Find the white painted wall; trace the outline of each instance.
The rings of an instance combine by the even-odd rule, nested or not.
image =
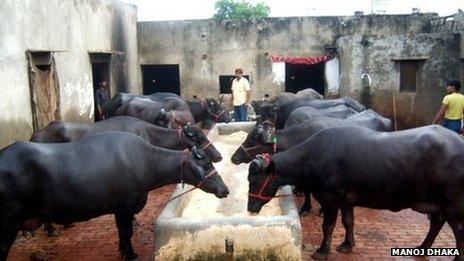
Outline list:
[[[114,52],[113,61],[117,59],[118,64],[112,64],[113,70],[113,77],[123,75],[126,80],[123,88],[133,92],[141,92],[140,68],[138,61],[136,18],[137,11],[135,6],[111,0],[84,0],[74,1],[52,0],[1,0],[0,5],[0,88],[0,148],[16,140],[29,138],[33,131],[30,99],[30,91],[26,50],[52,51],[55,59],[59,84],[61,106],[60,111],[63,120],[88,122],[93,120],[94,112],[92,74],[89,52]],[[120,81],[110,81],[119,89]]]
[[[339,92],[340,82],[340,63],[339,59],[336,57],[325,63],[325,74],[327,86],[327,91],[326,96],[338,96]]]

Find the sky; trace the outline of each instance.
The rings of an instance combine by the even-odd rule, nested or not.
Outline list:
[[[297,16],[334,16],[353,15],[355,11],[362,11],[366,14],[376,13],[395,14],[410,14],[413,8],[419,8],[421,12],[435,12],[442,16],[450,15],[457,12],[458,8],[464,10],[464,0],[443,0],[439,1],[433,0],[260,0],[250,0],[251,3],[262,2],[266,3],[271,9],[270,16],[274,17]],[[143,21],[166,20],[202,19],[211,18],[214,13],[214,4],[217,0],[120,0],[138,6],[138,20]]]

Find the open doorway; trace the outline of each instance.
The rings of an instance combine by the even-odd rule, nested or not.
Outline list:
[[[92,75],[94,95],[94,104],[95,108],[94,109],[95,113],[94,122],[99,121],[104,119],[103,113],[100,112],[101,109],[98,108],[99,105],[102,106],[101,102],[105,103],[105,101],[99,101],[97,93],[100,86],[104,84],[106,87],[106,91],[103,91],[104,95],[109,99],[111,97],[110,76],[110,70],[111,54],[105,53],[89,53],[90,60],[92,68]],[[103,100],[107,100],[106,98]]]
[[[57,77],[56,68],[53,56],[51,52],[27,52],[27,53],[29,63],[28,64],[28,69],[31,97],[31,106],[34,132],[35,131],[39,130],[48,125],[52,121],[61,119],[60,114],[60,102],[58,76]]]
[[[179,65],[175,64],[176,65],[141,65],[143,80],[143,94],[147,95],[158,92],[168,92],[175,93],[180,95],[180,84]]]
[[[299,91],[307,88],[311,88],[324,96],[325,84],[324,67],[324,63],[320,63],[312,65],[295,64],[285,63],[285,88],[286,92],[290,92],[295,93]]]

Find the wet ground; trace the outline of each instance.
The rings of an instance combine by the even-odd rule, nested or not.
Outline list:
[[[8,260],[114,260],[122,260],[118,251],[118,238],[113,216],[108,215],[86,222],[77,223],[73,228],[65,229],[59,226],[61,236],[50,238],[41,230],[36,231],[35,236],[26,238],[19,235],[10,253]],[[353,252],[349,254],[341,254],[335,251],[335,247],[342,242],[344,230],[339,220],[335,229],[332,250],[329,260],[377,260],[382,259],[391,260],[390,253],[390,247],[413,247],[419,245],[427,233],[428,223],[426,216],[409,210],[402,211],[397,213],[357,208],[355,212],[355,235],[356,245]],[[147,206],[137,216],[138,224],[132,239],[135,251],[139,254],[139,260],[152,260],[152,250],[155,243],[153,237],[153,221],[162,209],[174,186],[168,186],[151,192]],[[314,249],[320,242],[322,237],[321,228],[322,219],[316,215],[318,206],[315,202],[313,211],[308,215],[300,219],[303,230],[303,242],[307,245],[307,250],[303,251],[303,260],[310,260],[310,256]],[[445,225],[433,247],[455,247],[453,235],[449,227]],[[419,260],[426,260],[423,258],[415,258]],[[453,258],[444,258],[448,261]]]

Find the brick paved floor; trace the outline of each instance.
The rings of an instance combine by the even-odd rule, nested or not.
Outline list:
[[[118,238],[117,231],[113,215],[106,215],[87,222],[76,223],[74,227],[68,229],[64,229],[58,225],[61,235],[57,237],[49,237],[44,233],[42,229],[37,230],[35,236],[26,238],[19,234],[7,260],[64,260],[68,261],[75,260],[87,260],[91,261],[102,260],[122,260],[118,250]],[[171,185],[150,192],[147,204],[145,207],[136,217],[139,224],[134,232],[132,239],[134,249],[139,255],[139,261],[152,260],[151,256],[154,243],[154,236],[153,221],[159,214],[175,186]]]
[[[355,234],[356,246],[351,254],[341,254],[335,251],[336,246],[342,242],[344,233],[343,227],[339,219],[335,230],[330,260],[374,260],[385,259],[390,260],[390,247],[413,247],[420,244],[427,232],[428,226],[428,221],[425,215],[419,214],[409,210],[402,211],[397,213],[357,208],[355,212]],[[117,247],[117,233],[113,216],[108,215],[86,222],[78,223],[74,227],[63,230],[60,226],[61,236],[50,238],[45,235],[42,230],[38,230],[34,237],[23,238],[20,234],[10,252],[9,260],[82,260],[121,260]],[[153,221],[160,211],[172,191],[173,185],[151,191],[147,205],[142,212],[136,216],[139,223],[132,239],[135,251],[139,254],[139,260],[151,260],[153,245]],[[322,219],[315,214],[319,206],[314,202],[314,210],[308,215],[300,219],[303,229],[303,242],[308,245],[309,251],[303,251],[303,260],[310,260],[310,255],[321,240],[321,225]],[[433,247],[455,247],[454,240],[450,227],[446,226],[442,231]]]
[[[385,259],[389,260],[393,259],[390,255],[390,248],[395,247],[416,247],[421,243],[427,233],[429,222],[426,215],[415,212],[411,210],[405,210],[398,212],[382,211],[363,208],[355,208],[355,239],[356,245],[352,253],[348,254],[339,253],[334,249],[344,240],[344,229],[341,223],[341,216],[339,215],[334,233],[329,260],[378,260]],[[300,219],[303,231],[303,242],[309,245],[309,251],[303,251],[303,260],[311,260],[310,256],[319,245],[322,239],[322,218],[317,216],[319,205],[313,201],[313,209],[310,214]],[[450,227],[446,224],[432,247],[455,247],[454,237]],[[418,260],[428,260],[424,258],[415,258]],[[452,258],[440,258],[443,259],[452,260]]]

